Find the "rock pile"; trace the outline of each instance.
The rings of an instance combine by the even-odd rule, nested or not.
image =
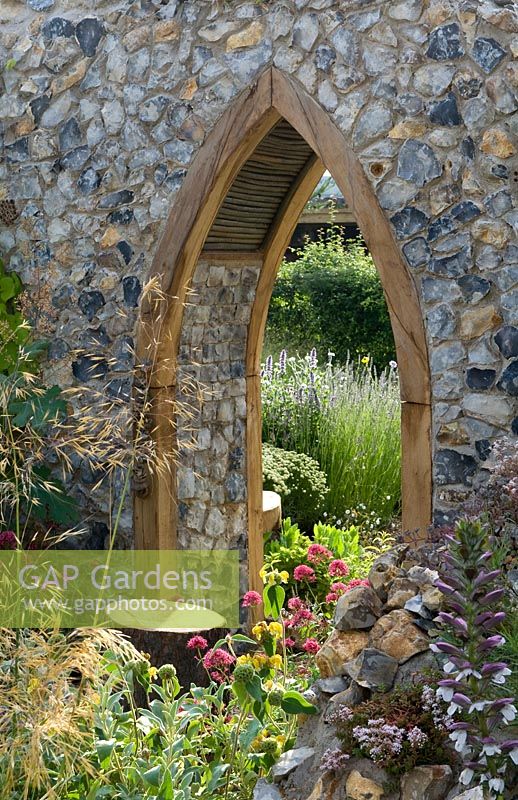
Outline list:
[[[351,757],[343,768],[334,772],[321,772],[322,753],[340,746],[329,718],[338,705],[353,707],[368,699],[373,691],[389,692],[393,688],[407,684],[426,670],[439,670],[440,666],[430,648],[430,631],[441,602],[441,594],[433,585],[438,576],[434,570],[418,563],[419,551],[411,551],[408,545],[400,545],[377,559],[369,575],[370,586],[357,587],[341,597],[337,604],[334,617],[334,629],[316,657],[321,676],[305,695],[319,708],[319,717],[302,718],[295,749],[284,754],[273,770],[273,785],[261,780],[257,785],[253,800],[397,800],[475,800],[476,795],[453,788],[454,776],[451,767],[443,764],[417,767],[402,777],[397,787],[387,790],[387,773],[369,759]]]

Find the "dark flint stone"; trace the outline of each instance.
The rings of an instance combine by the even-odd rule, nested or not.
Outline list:
[[[53,254],[48,244],[44,242],[34,247],[33,255],[34,263],[45,266],[49,264],[53,256]]]
[[[178,190],[182,184],[186,174],[186,169],[176,169],[169,174],[165,180],[164,183],[165,186],[172,191]]]
[[[77,121],[75,117],[72,117],[62,125],[59,131],[59,146],[62,151],[68,151],[78,146],[81,142],[81,132]]]
[[[397,101],[400,108],[405,111],[407,115],[413,116],[419,114],[423,108],[423,102],[420,96],[412,93],[403,93],[398,97]]]
[[[494,217],[499,217],[512,208],[513,202],[511,194],[506,189],[502,189],[489,195],[484,200],[484,204],[489,213]]]
[[[475,61],[487,74],[494,70],[506,55],[506,51],[495,39],[488,37],[481,37],[475,40],[472,52],[472,56]]]
[[[33,117],[36,125],[39,125],[41,118],[50,105],[50,96],[45,94],[41,96],[32,100],[29,104],[31,111]]]
[[[428,48],[425,55],[435,60],[447,60],[459,58],[463,56],[465,52],[460,39],[460,29],[458,23],[452,23],[440,27],[434,30],[430,35],[428,41]]]
[[[477,463],[474,457],[451,449],[444,449],[437,452],[434,466],[435,468],[435,478],[437,485],[460,484],[470,485],[470,481],[477,469]]]
[[[509,176],[509,171],[506,165],[502,164],[495,164],[491,169],[492,174],[496,177],[502,179],[507,179]]]
[[[60,166],[64,169],[77,170],[84,166],[85,162],[87,161],[91,154],[90,148],[87,146],[80,146],[71,151],[60,159]]]
[[[430,146],[422,142],[408,138],[403,145],[400,150],[398,158],[397,173],[398,177],[411,182],[420,187],[425,185],[429,181],[442,175],[442,168],[434,152]]]
[[[77,185],[80,192],[84,197],[94,192],[99,188],[101,181],[101,174],[91,167],[89,167],[82,172],[77,181]]]
[[[484,440],[479,440],[475,442],[475,446],[478,454],[481,461],[486,461],[490,455],[491,449],[491,442],[486,439],[482,439]]]
[[[243,362],[238,361],[236,362],[232,362],[230,366],[230,377],[235,378],[239,378],[244,377],[245,373],[245,368]]]
[[[398,238],[405,238],[414,234],[424,229],[428,223],[429,217],[421,210],[411,207],[407,207],[396,213],[390,220],[395,229]]]
[[[436,274],[445,275],[455,277],[463,275],[471,262],[470,253],[470,249],[466,247],[457,253],[453,255],[442,258],[435,258],[430,261],[430,271]]]
[[[189,506],[183,502],[179,502],[178,505],[178,512],[179,518],[180,520],[184,520],[186,518],[189,511]]]
[[[54,5],[54,0],[27,0],[27,3],[30,8],[36,11],[42,11],[46,10],[50,8]]]
[[[88,328],[81,337],[81,339],[85,348],[101,347],[107,347],[112,342],[106,331],[105,327],[102,325],[96,329]]]
[[[99,208],[104,209],[116,208],[118,206],[127,204],[132,202],[134,198],[134,192],[130,190],[124,189],[109,194],[100,199]]]
[[[466,137],[461,143],[460,147],[462,155],[469,160],[473,161],[475,157],[475,147],[473,139],[470,137]]]
[[[246,499],[246,483],[243,475],[238,472],[229,472],[229,473],[224,485],[226,499],[230,502],[240,502]]]
[[[404,245],[403,250],[405,256],[410,266],[416,268],[425,264],[430,260],[431,252],[428,244],[424,238],[418,237]]]
[[[128,335],[124,336],[118,341],[115,354],[117,361],[115,367],[114,366],[115,371],[126,371],[130,369],[134,362],[134,341],[132,337]]]
[[[43,36],[47,39],[53,39],[59,37],[69,38],[73,36],[75,31],[74,25],[70,20],[59,17],[54,17],[43,24],[41,29]]]
[[[505,358],[509,358],[518,357],[518,328],[511,325],[506,325],[499,330],[495,336],[495,341],[500,351]]]
[[[511,425],[511,431],[514,435],[518,436],[518,417],[515,417],[512,422]]]
[[[154,180],[157,185],[161,185],[164,181],[168,173],[167,168],[165,164],[159,164],[154,172]]]
[[[124,378],[115,378],[108,382],[106,389],[107,395],[123,402],[128,402],[131,400],[132,382],[128,376]]]
[[[242,447],[237,447],[232,450],[229,454],[229,470],[241,470],[244,465],[244,451]]]
[[[57,289],[54,293],[52,297],[52,305],[56,308],[62,309],[69,305],[70,298],[74,295],[74,287],[70,284],[64,284]]]
[[[423,675],[436,673],[440,671],[440,666],[432,651],[422,653],[418,654],[399,666],[394,682],[395,687],[412,685],[421,680]]]
[[[394,681],[395,676],[398,669],[398,661],[390,656],[374,648],[365,648],[356,659],[347,663],[345,669],[349,676],[361,686],[369,689],[373,689],[384,692],[389,691]]]
[[[104,29],[102,24],[97,18],[86,18],[77,23],[75,31],[76,38],[82,50],[85,55],[91,57],[95,55],[99,42],[104,33]]]
[[[29,157],[29,148],[28,137],[22,137],[11,144],[5,146],[6,159],[8,163],[14,163],[26,161]]]
[[[80,294],[78,301],[78,305],[89,321],[92,321],[99,309],[106,304],[103,294],[99,291],[95,290],[93,291],[85,291]]]
[[[465,78],[460,74],[455,80],[455,85],[462,98],[469,99],[477,97],[484,82],[477,77]]]
[[[454,94],[450,92],[444,100],[431,104],[428,115],[432,123],[440,126],[451,127],[460,125],[463,121],[458,109],[456,98]]]
[[[340,693],[348,688],[348,682],[342,676],[335,676],[337,677],[324,678],[318,679],[314,685],[315,688],[324,694],[335,695]]]
[[[116,246],[123,258],[126,265],[128,265],[131,261],[134,251],[130,244],[124,240],[120,240]]]
[[[465,299],[471,302],[475,300],[477,302],[484,297],[490,292],[492,284],[491,281],[476,275],[465,275],[458,279],[458,284],[464,298]]]
[[[336,59],[336,51],[328,45],[322,44],[315,50],[315,64],[317,68],[327,73],[328,73]]]
[[[509,364],[502,374],[497,386],[497,387],[513,397],[518,396],[518,359]]]
[[[88,382],[92,380],[104,378],[108,371],[108,365],[106,360],[100,357],[94,356],[80,356],[72,363],[72,370],[75,377],[82,382]]]
[[[123,287],[124,301],[127,306],[137,308],[141,292],[141,283],[137,276],[127,276],[122,280]]]
[[[62,339],[52,339],[49,345],[48,352],[48,356],[50,360],[58,360],[64,358],[70,350],[68,343]]]
[[[480,209],[474,202],[467,200],[466,201],[462,201],[453,207],[449,213],[456,220],[463,223],[467,222],[480,216],[482,211]]]
[[[129,208],[122,208],[112,211],[108,216],[108,221],[113,224],[126,225],[130,224],[134,218],[134,213],[133,209]]]
[[[430,226],[428,232],[428,241],[433,241],[453,231],[456,226],[450,215],[446,214],[434,221]]]
[[[468,368],[466,375],[466,383],[469,388],[477,390],[488,390],[493,386],[496,378],[496,371],[492,369]]]

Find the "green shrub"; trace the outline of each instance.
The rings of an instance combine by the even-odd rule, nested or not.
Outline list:
[[[316,242],[308,242],[297,252],[297,259],[292,262],[284,261],[280,269],[271,300],[265,336],[265,352],[278,352],[283,348],[305,353],[314,345],[321,353],[333,352],[340,363],[369,354],[379,370],[396,356],[390,321],[379,276],[372,260],[360,238],[343,244],[339,226],[333,226],[326,231],[321,231]]]
[[[309,456],[291,451],[287,451],[268,444],[263,444],[263,488],[277,492],[281,497],[284,516],[293,516],[303,529],[308,529],[317,521],[324,510],[328,489],[325,475],[320,469],[318,463]]]

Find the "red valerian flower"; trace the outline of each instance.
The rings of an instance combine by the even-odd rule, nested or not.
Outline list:
[[[313,563],[319,563],[323,561],[331,560],[333,557],[333,553],[326,547],[320,544],[314,543],[309,546],[307,553],[307,559]]]
[[[16,534],[12,531],[11,530],[0,532],[0,550],[17,550],[17,541]]]
[[[199,635],[195,635],[188,641],[186,647],[191,650],[206,650],[208,646],[207,640],[203,637]]]
[[[243,597],[242,603],[242,607],[246,608],[247,607],[252,607],[259,606],[262,602],[261,596],[258,592],[254,591],[247,591]]]
[[[342,559],[335,559],[329,566],[329,576],[334,577],[345,576],[349,574],[349,568]]]
[[[314,654],[318,653],[320,649],[320,646],[316,640],[312,638],[308,638],[303,644],[302,647],[307,653]]]
[[[293,575],[295,581],[300,581],[305,580],[308,582],[313,582],[316,580],[316,576],[314,570],[306,565],[302,564],[295,568]]]

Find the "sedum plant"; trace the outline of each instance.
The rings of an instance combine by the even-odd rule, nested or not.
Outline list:
[[[506,615],[500,608],[505,591],[500,585],[501,569],[492,569],[492,542],[485,528],[478,522],[465,520],[458,522],[454,534],[447,535],[448,549],[444,555],[443,577],[435,583],[446,597],[446,609],[438,614],[444,630],[444,639],[431,645],[432,650],[449,657],[443,667],[447,677],[439,682],[438,695],[449,703],[448,710],[450,736],[463,761],[464,767],[459,781],[467,787],[474,782],[484,787],[491,798],[501,798],[506,788],[506,778],[511,768],[511,761],[518,764],[518,739],[506,735],[507,727],[517,717],[513,697],[505,696],[505,683],[511,672],[505,662],[498,660],[495,652],[504,642],[504,638],[498,631]]]

